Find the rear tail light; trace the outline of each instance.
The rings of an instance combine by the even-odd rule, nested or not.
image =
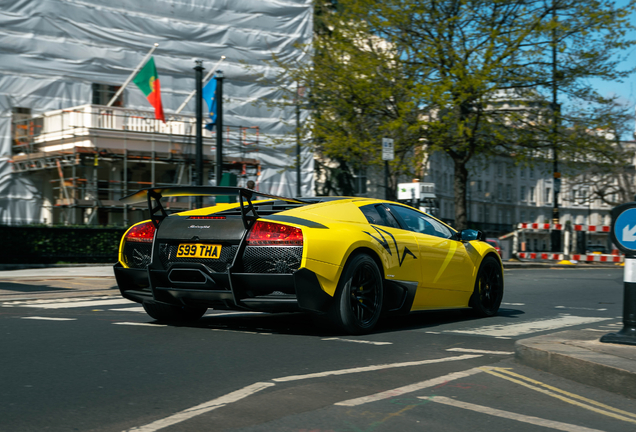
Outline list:
[[[301,229],[294,227],[280,224],[268,222],[257,221],[253,226],[247,238],[247,244],[253,246],[274,245],[303,246],[303,237]]]
[[[142,223],[134,226],[126,233],[125,237],[125,241],[131,242],[152,243],[155,232],[155,225],[150,221],[148,222]]]

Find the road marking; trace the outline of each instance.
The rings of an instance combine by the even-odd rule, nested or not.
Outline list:
[[[523,306],[526,304],[524,303],[508,303],[502,302],[501,305],[516,306]]]
[[[197,416],[238,401],[267,388],[275,385],[274,383],[258,382],[244,388],[212,400],[185,410],[163,419],[154,422],[144,426],[129,429],[128,432],[153,432],[167,427],[190,419]]]
[[[63,302],[65,303],[80,302],[98,300],[122,299],[122,296],[100,296],[98,297],[88,297],[72,298],[58,299],[20,300],[5,302],[1,303],[3,307],[8,307],[36,305],[59,303]],[[129,300],[128,303],[132,303]]]
[[[418,391],[425,388],[435,387],[435,386],[483,372],[483,370],[479,368],[474,368],[464,371],[456,372],[428,380],[386,391],[371,395],[339,402],[334,405],[340,406],[347,406],[351,407],[382,400],[397,397],[407,393]]]
[[[496,409],[484,406],[468,403],[445,397],[439,396],[420,396],[419,399],[427,400],[446,405],[473,411],[480,413],[508,419],[563,431],[570,432],[603,432],[596,429],[592,429],[580,426],[540,418]]]
[[[321,340],[326,341],[330,341],[335,340],[345,342],[359,343],[363,344],[380,345],[390,345],[394,343],[390,342],[381,342],[362,340],[343,339],[341,338],[334,337],[332,338],[324,338]]]
[[[459,352],[474,353],[479,354],[486,354],[507,355],[513,355],[514,353],[515,352],[502,351],[498,351],[480,350],[476,349],[456,348],[448,348],[450,349],[446,349],[446,351]]]
[[[91,307],[111,305],[124,304],[131,304],[130,300],[120,298],[118,299],[99,300],[79,301],[65,301],[61,302],[51,303],[31,304],[33,303],[19,305],[21,307],[25,307],[47,309],[63,309],[68,308]]]
[[[130,307],[128,308],[122,308],[108,309],[109,311],[126,312],[134,312],[145,313],[145,311],[143,307]]]
[[[475,358],[481,357],[481,355],[462,355],[462,356],[434,359],[410,362],[396,363],[379,365],[375,365],[363,367],[330,371],[301,375],[297,375],[273,379],[274,382],[285,382],[324,377],[357,373],[403,367],[415,366],[453,361],[465,360]]]
[[[507,380],[574,405],[604,415],[617,419],[632,423],[636,423],[636,414],[624,411],[581,396],[557,388],[502,368],[485,366],[481,368],[484,372]],[[579,402],[572,399],[576,399],[585,402],[589,405]],[[604,409],[600,409],[590,405],[594,405]],[[560,393],[566,396],[562,396],[556,393]],[[531,383],[536,385],[528,384]]]
[[[557,306],[555,306],[555,309],[560,309],[579,310],[599,311],[607,311],[607,308],[593,308],[577,307]]]
[[[273,382],[259,382],[244,388],[180,412],[168,417],[143,426],[130,429],[125,432],[153,432],[187,420],[210,411],[238,401],[268,387],[275,386]],[[465,356],[452,357],[414,362],[388,364],[326,372],[317,374],[299,375],[274,379],[271,381],[280,382],[292,381],[311,378],[316,378],[329,375],[339,375],[391,368],[460,360],[481,357],[481,355],[463,355]],[[442,384],[449,381],[482,372],[482,368],[474,368],[463,372],[459,372],[440,377],[420,383],[393,390],[389,398],[399,394],[400,389],[404,393],[435,385]],[[360,399],[378,398],[378,394],[365,398]],[[350,401],[346,401],[338,404],[345,404]]]
[[[505,324],[486,326],[463,330],[446,330],[445,333],[453,333],[503,337],[511,337],[568,327],[584,324],[588,324],[612,319],[614,318],[590,317],[584,317],[565,315],[557,318],[547,319],[542,319],[514,324]]]
[[[256,331],[258,330],[252,331],[243,331],[239,330],[223,329],[212,328],[211,331],[225,332],[238,333],[256,335],[273,335],[273,333],[266,331]]]
[[[46,317],[34,316],[30,316],[28,317],[21,317],[21,319],[41,320],[56,321],[69,321],[76,320],[76,318],[64,318]]]
[[[167,327],[167,325],[161,324],[144,323],[140,322],[115,322],[111,324],[118,325],[122,325],[137,326],[141,326],[160,327]]]

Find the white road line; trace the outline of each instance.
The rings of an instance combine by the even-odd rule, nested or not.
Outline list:
[[[31,305],[38,305],[56,303],[65,303],[80,302],[97,300],[101,300],[122,299],[122,296],[100,296],[98,297],[82,297],[78,298],[52,299],[28,300],[21,300],[5,302],[1,303],[3,307],[9,307]],[[132,303],[129,300],[128,303]]]
[[[446,405],[469,410],[480,413],[503,418],[514,420],[521,422],[549,428],[569,432],[603,432],[598,430],[556,421],[549,420],[496,409],[484,406],[468,403],[445,397],[439,396],[434,396],[428,397],[424,396],[418,398]]]
[[[368,396],[348,400],[336,403],[337,406],[357,406],[368,403],[400,396],[404,394],[435,386],[483,372],[483,370],[479,368],[474,368],[464,371],[452,373],[428,380],[383,392]]]
[[[132,301],[122,298],[117,299],[101,300],[80,301],[70,302],[67,301],[54,303],[32,304],[25,304],[19,306],[24,307],[47,309],[63,309],[68,308],[91,307],[111,305],[124,304],[130,304]]]
[[[334,337],[332,338],[324,338],[321,340],[326,341],[330,341],[335,340],[337,341],[348,342],[365,344],[378,345],[390,345],[394,343],[388,342],[381,342],[362,340],[343,339],[341,338]]]
[[[523,306],[526,304],[524,303],[508,303],[502,302],[501,305],[514,306]]]
[[[555,306],[555,309],[560,309],[579,310],[599,311],[607,311],[607,309],[605,308],[593,308],[577,307],[557,306]]]
[[[145,313],[145,311],[143,307],[130,307],[128,308],[122,308],[108,309],[109,311],[126,312],[134,312]]]
[[[377,365],[355,368],[330,371],[308,374],[291,376],[273,379],[274,382],[285,382],[316,378],[357,373],[403,367],[415,366],[453,361],[464,360],[481,357],[481,355],[462,355],[464,356],[450,357],[418,361]]]
[[[445,333],[453,333],[477,335],[501,337],[511,337],[544,331],[584,324],[588,324],[608,320],[614,318],[588,317],[583,317],[566,315],[557,318],[549,319],[542,319],[514,324],[506,324],[486,326],[463,330],[446,330]]]
[[[446,351],[459,352],[471,353],[480,354],[485,354],[506,355],[513,355],[514,353],[515,352],[502,351],[498,351],[480,350],[476,349],[456,348],[448,348],[450,349],[446,349]]]
[[[165,327],[168,325],[158,324],[147,323],[135,322],[115,322],[111,324],[118,325],[122,325],[137,326],[141,326],[160,327]]]
[[[260,391],[264,389],[276,385],[273,383],[258,382],[231,393],[185,410],[163,419],[154,422],[144,426],[129,429],[128,432],[153,432],[184,421],[194,417],[224,406],[228,404],[236,402]]]
[[[69,321],[76,320],[76,318],[64,318],[46,317],[34,316],[30,316],[28,317],[21,317],[21,319],[41,320],[54,321]]]

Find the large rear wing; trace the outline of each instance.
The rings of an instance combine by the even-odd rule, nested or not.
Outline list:
[[[157,229],[160,222],[168,215],[161,203],[161,198],[166,197],[207,196],[238,196],[240,206],[241,214],[245,228],[248,229],[259,217],[255,207],[252,203],[252,197],[257,196],[279,200],[297,204],[308,204],[313,202],[300,199],[285,197],[263,193],[250,189],[239,187],[207,186],[184,186],[182,187],[154,188],[142,189],[119,200],[125,204],[133,204],[147,201],[151,220]]]

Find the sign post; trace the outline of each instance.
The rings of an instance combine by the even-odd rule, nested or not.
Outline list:
[[[385,199],[388,200],[389,198],[389,170],[388,161],[393,160],[394,158],[394,140],[390,138],[382,138],[382,158],[385,162]]]
[[[601,337],[600,341],[606,343],[612,343],[632,345],[636,345],[636,202],[630,202],[616,207],[611,212],[612,216],[611,237],[614,244],[625,254],[624,273],[624,288],[623,321],[624,327],[617,333],[609,333]]]

